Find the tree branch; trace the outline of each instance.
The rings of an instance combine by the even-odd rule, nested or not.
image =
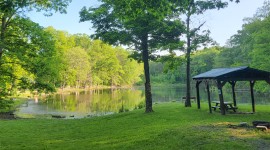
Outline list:
[[[199,30],[200,30],[200,28],[207,22],[205,21],[196,28],[194,28],[192,32],[195,33]]]

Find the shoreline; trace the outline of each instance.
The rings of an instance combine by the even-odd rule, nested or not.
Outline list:
[[[0,112],[0,120],[13,120],[17,119],[15,116],[14,111],[10,111],[8,112]]]

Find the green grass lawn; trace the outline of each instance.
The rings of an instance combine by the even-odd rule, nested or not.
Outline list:
[[[270,149],[270,132],[266,132],[248,128],[229,128],[228,124],[236,125],[242,122],[250,123],[255,120],[261,120],[270,121],[270,106],[256,106],[257,113],[253,114],[228,114],[224,116],[217,112],[209,115],[207,104],[202,104],[202,109],[198,110],[195,105],[191,108],[185,108],[182,103],[170,103],[154,104],[155,113],[145,114],[143,109],[139,110],[107,116],[93,118],[68,120],[56,119],[28,119],[6,120],[0,120],[0,150],[24,149],[28,150],[51,149],[53,150],[58,149],[75,149],[79,150],[90,149],[128,149],[126,150],[134,149],[138,150],[147,149],[159,150],[173,149],[177,150],[182,149],[235,149],[239,150],[260,149]],[[239,105],[239,111],[251,111],[251,105]]]

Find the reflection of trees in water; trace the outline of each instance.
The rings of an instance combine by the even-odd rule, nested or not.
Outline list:
[[[119,112],[119,110],[128,110],[133,109],[140,104],[143,100],[142,91],[138,90],[122,89],[114,89],[112,90],[99,90],[87,91],[78,93],[64,94],[58,94],[48,100],[48,105],[53,108],[56,109],[64,111],[81,112],[86,113],[90,112],[94,113],[117,112]]]
[[[77,93],[65,94],[61,94],[55,95],[48,100],[48,107],[59,110],[64,111],[78,112],[85,113],[96,113],[117,112],[121,112],[129,110],[140,107],[144,101],[144,90],[139,88],[137,89],[117,89],[109,90],[111,89],[98,90],[94,90]],[[152,87],[153,99],[154,102],[159,102],[180,101],[181,97],[185,95],[185,88],[173,86],[173,87]],[[248,84],[246,87],[244,83],[237,87],[236,88],[236,95],[237,103],[251,103],[250,93],[248,88],[249,86]],[[270,93],[255,93],[255,104],[270,104]],[[225,101],[232,101],[232,94],[230,86],[225,86],[223,90],[224,98]],[[211,101],[219,100],[218,95],[217,89],[215,85],[211,83],[210,87]],[[200,87],[200,93],[202,101],[207,101],[207,95],[204,84]],[[192,92],[192,96],[196,96],[195,89]],[[246,89],[248,90],[239,90],[241,89]]]

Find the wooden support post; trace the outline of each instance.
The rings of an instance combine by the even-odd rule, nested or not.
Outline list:
[[[208,81],[206,81],[207,93],[208,97],[209,111],[211,114],[212,112],[211,103],[210,94],[209,85]]]
[[[225,107],[224,102],[222,89],[223,85],[225,85],[226,82],[224,83],[225,82],[221,83],[222,82],[218,80],[217,82],[218,90],[219,97],[220,101],[220,106],[221,114],[224,115],[225,115]]]
[[[197,106],[199,110],[200,108],[200,97],[199,86],[202,81],[197,81],[196,83],[196,87],[197,101]]]
[[[236,81],[230,81],[229,83],[231,84],[232,88],[233,99],[234,107],[236,107],[237,106],[236,101],[235,89]]]
[[[255,106],[254,93],[253,89],[255,82],[256,81],[250,81],[250,88],[251,96],[252,104],[252,108],[253,114],[255,111]]]

